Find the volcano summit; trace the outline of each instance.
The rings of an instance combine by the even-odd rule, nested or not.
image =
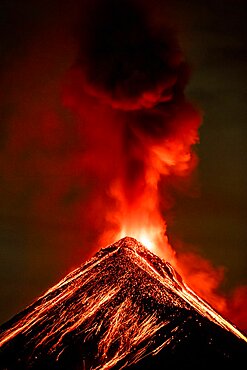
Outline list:
[[[216,365],[233,365],[242,361],[247,348],[245,336],[217,313],[205,302],[189,289],[170,264],[165,262],[147,249],[133,238],[126,237],[100,251],[84,265],[76,269],[32,304],[1,327],[0,336],[0,370],[22,370],[26,369],[39,370],[95,370],[128,368],[133,369],[166,369],[170,367],[174,369],[201,369],[212,368]]]

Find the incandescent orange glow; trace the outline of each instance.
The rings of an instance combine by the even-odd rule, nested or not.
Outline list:
[[[198,127],[200,123],[200,116],[189,103],[184,103],[181,110],[186,112],[183,117],[176,111],[176,122],[165,123],[171,131],[169,135],[159,138],[146,137],[145,133],[137,131],[132,131],[134,146],[128,147],[128,153],[125,149],[119,153],[122,166],[121,171],[115,173],[116,177],[109,186],[109,194],[115,202],[115,207],[107,207],[105,211],[109,225],[115,225],[103,234],[101,242],[107,244],[126,236],[130,236],[139,240],[152,251],[169,262],[174,263],[175,253],[168,241],[166,233],[166,222],[162,214],[161,207],[165,210],[170,207],[169,193],[165,195],[167,184],[171,178],[176,179],[189,176],[197,163],[197,159],[193,151],[193,146],[198,142]],[[164,109],[153,107],[148,113],[152,120],[164,119]],[[160,185],[162,185],[164,194],[161,200],[160,191]]]
[[[115,240],[120,239],[129,235],[134,238],[138,240],[144,245],[151,251],[167,261],[174,262],[175,253],[169,243],[166,235],[165,234],[165,229],[166,227],[164,222],[158,218],[157,218],[159,222],[153,223],[151,219],[150,222],[144,222],[145,220],[141,223],[141,218],[137,218],[132,221],[128,220],[124,223],[121,230],[117,236]]]
[[[178,344],[185,335],[190,335],[184,325],[192,319],[201,325],[204,320],[213,323],[247,343],[247,338],[235,327],[223,318],[189,288],[170,264],[163,261],[133,238],[124,238],[100,251],[84,265],[73,271],[30,306],[5,330],[0,333],[0,348],[7,346],[21,334],[32,349],[30,356],[30,362],[45,353],[55,357],[58,362],[69,343],[69,338],[80,338],[80,351],[85,351],[84,345],[93,338],[98,340],[94,361],[90,366],[91,370],[108,370],[116,367],[122,369],[131,364],[137,363],[141,359],[149,354],[155,355],[165,347]],[[86,352],[85,358],[90,357],[90,353]]]
[[[117,221],[116,222],[120,231],[115,235],[113,240],[117,240],[126,236],[130,236],[138,240],[152,251],[161,257],[171,262],[174,256],[174,253],[168,242],[167,236],[165,235],[166,229],[166,224],[159,211],[157,197],[156,187],[146,186],[145,191],[133,200],[132,204],[129,204],[124,195],[125,193],[116,187],[112,193],[112,194],[118,201],[118,210],[113,214],[108,215]]]
[[[138,240],[149,249],[154,252],[156,251],[154,250],[158,248],[156,246],[154,243],[156,239],[158,234],[159,234],[159,230],[149,228],[149,230],[145,230],[145,229],[140,227],[135,230],[131,228],[130,229],[126,228],[123,228],[119,236],[119,238],[123,238],[127,236],[128,235],[132,235],[132,237]],[[125,230],[130,230],[130,232],[129,232]]]

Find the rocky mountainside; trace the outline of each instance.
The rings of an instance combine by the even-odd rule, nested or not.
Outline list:
[[[244,360],[247,348],[245,336],[216,312],[205,302],[186,286],[171,265],[162,260],[133,238],[126,237],[100,251],[86,263],[72,272],[23,311],[1,326],[0,331],[0,370],[7,370],[97,370],[126,368],[131,369],[166,369],[170,366],[174,369],[204,369],[237,364]]]

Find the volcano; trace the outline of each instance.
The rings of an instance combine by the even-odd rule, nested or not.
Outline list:
[[[233,366],[245,359],[247,338],[236,327],[223,318],[209,305],[199,297],[185,284],[180,276],[171,265],[158,257],[133,238],[125,237],[117,242],[100,250],[96,255],[83,265],[72,272],[28,307],[1,326],[0,337],[0,370],[22,370],[26,369],[41,370],[62,370],[137,369],[203,369],[229,365]]]

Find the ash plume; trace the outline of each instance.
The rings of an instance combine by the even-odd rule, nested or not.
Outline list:
[[[169,29],[155,30],[153,26],[149,24],[145,13],[135,1],[121,0],[117,2],[110,0],[97,2],[95,6],[88,10],[88,17],[83,23],[81,42],[81,48],[78,58],[78,66],[82,68],[85,73],[86,91],[116,108],[129,111],[153,107],[159,103],[177,100],[182,94],[187,78],[188,70],[183,58],[179,47],[173,35]]]
[[[160,209],[159,189],[161,177],[163,187],[167,186],[165,178],[187,176],[196,164],[196,158],[192,150],[193,145],[198,141],[198,127],[200,123],[200,116],[196,109],[185,99],[184,91],[189,75],[189,69],[174,35],[169,27],[159,28],[147,18],[147,14],[133,1],[104,1],[96,3],[89,9],[81,30],[80,47],[77,60],[68,80],[64,98],[64,103],[78,113],[81,119],[87,143],[87,152],[84,166],[99,179],[108,196],[113,200],[112,209],[106,216],[112,224],[106,231],[112,231],[137,236],[134,229],[146,229],[162,238],[162,246],[164,242],[165,225]],[[167,241],[166,258],[172,258],[173,253]],[[169,195],[163,198],[164,209],[169,208]],[[158,227],[160,231],[151,231]],[[111,242],[107,236],[105,242]]]

